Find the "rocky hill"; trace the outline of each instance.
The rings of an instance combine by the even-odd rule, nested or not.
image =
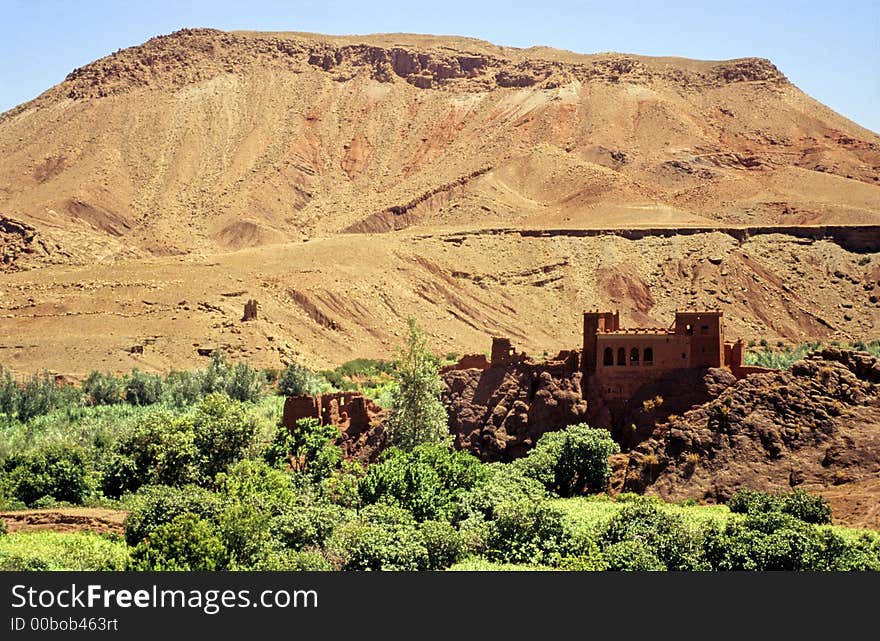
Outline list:
[[[294,358],[321,367],[359,356],[388,357],[411,313],[428,329],[436,351],[482,350],[491,335],[508,335],[534,355],[577,346],[581,308],[616,307],[628,325],[665,324],[676,307],[720,307],[726,311],[731,334],[758,339],[872,338],[880,319],[880,189],[880,137],[833,112],[798,90],[767,60],[701,61],[610,53],[585,55],[545,48],[513,49],[471,39],[397,34],[339,37],[297,33],[254,33],[193,29],[159,37],[73,70],[62,83],[0,117],[0,361],[20,372],[42,368],[80,375],[97,366],[116,370],[185,368],[202,362],[198,352],[217,347],[266,367]],[[256,321],[241,323],[243,301],[252,298],[261,306]]]
[[[880,515],[876,501],[880,487],[880,359],[865,354],[828,348],[796,363],[790,371],[749,376],[728,388],[715,399],[659,426],[651,438],[617,461],[618,470],[613,481],[617,489],[657,494],[668,500],[694,499],[724,501],[741,487],[779,492],[796,486],[827,494],[843,509],[838,516],[848,522],[880,527]],[[873,499],[859,506],[867,493]]]

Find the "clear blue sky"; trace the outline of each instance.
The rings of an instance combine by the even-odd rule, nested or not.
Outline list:
[[[687,0],[610,0],[579,2],[548,0],[493,2],[449,0],[377,0],[298,2],[275,0],[148,0],[135,3],[125,0],[0,0],[0,113],[61,82],[69,71],[111,52],[184,27],[213,27],[223,29],[286,30],[341,34],[407,32],[471,36],[510,46],[546,45],[586,53],[607,51],[713,59],[758,56],[769,58],[802,90],[862,125],[880,133],[880,0],[800,0],[725,0],[718,2]]]

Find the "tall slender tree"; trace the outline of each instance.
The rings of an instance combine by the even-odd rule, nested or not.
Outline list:
[[[443,384],[439,374],[439,362],[428,349],[426,336],[413,318],[409,316],[407,320],[408,330],[406,339],[395,360],[395,377],[398,384],[392,393],[392,412],[387,423],[392,443],[407,451],[422,443],[444,443],[450,440],[447,420],[447,412],[440,399]]]

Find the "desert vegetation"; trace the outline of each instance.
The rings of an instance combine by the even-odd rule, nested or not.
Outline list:
[[[122,378],[95,372],[79,386],[58,383],[46,374],[18,382],[4,372],[0,436],[0,510],[101,506],[127,511],[123,534],[13,532],[0,534],[0,569],[190,570],[398,570],[547,569],[581,571],[610,570],[880,570],[880,533],[833,526],[826,500],[798,491],[777,495],[743,489],[723,505],[674,504],[632,494],[605,495],[611,469],[608,458],[620,449],[607,431],[580,424],[545,433],[527,455],[508,463],[484,463],[468,452],[454,450],[439,418],[437,363],[418,328],[413,323],[395,362],[388,365],[366,361],[346,365],[335,382],[383,379],[398,436],[373,465],[345,459],[335,441],[337,428],[304,418],[293,431],[280,426],[281,394],[319,391],[333,386],[327,376],[293,365],[273,377],[215,355],[206,369],[158,376],[134,371]]]

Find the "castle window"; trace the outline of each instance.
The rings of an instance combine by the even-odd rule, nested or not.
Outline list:
[[[626,352],[624,347],[619,347],[617,354],[617,366],[626,366]]]
[[[693,325],[689,324],[687,324],[685,328],[686,334],[689,335],[693,335],[694,331]]]
[[[644,365],[653,365],[653,349],[649,347],[644,349],[644,358],[643,356]]]
[[[686,359],[687,357],[686,353],[682,353],[681,356],[682,359]]]
[[[701,334],[703,334],[705,335],[709,333],[709,326],[707,325],[702,325],[701,328]]]
[[[632,348],[630,355],[631,364],[636,365],[638,365],[639,361],[639,352],[638,348]]]
[[[614,363],[614,359],[613,350],[611,347],[607,347],[604,349],[603,362],[603,366],[612,366]]]

